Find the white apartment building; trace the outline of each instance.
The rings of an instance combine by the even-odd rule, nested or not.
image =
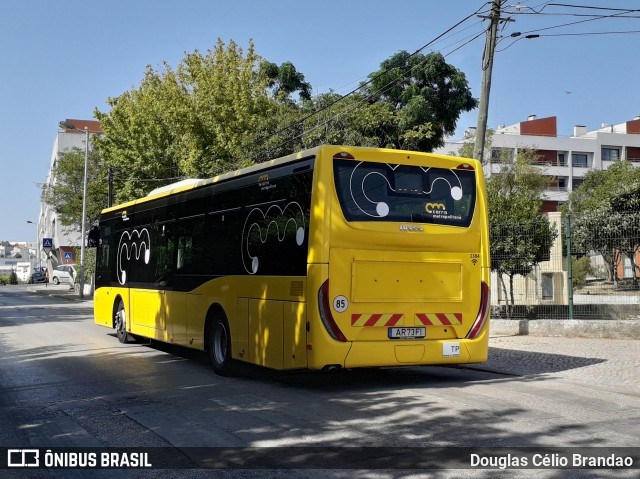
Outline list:
[[[493,135],[491,147],[491,159],[486,158],[485,174],[500,172],[496,161],[505,153],[511,157],[515,156],[520,148],[535,149],[539,157],[538,165],[549,178],[550,184],[543,194],[544,202],[543,210],[547,212],[556,211],[559,205],[567,200],[570,192],[579,186],[587,172],[591,170],[604,170],[615,161],[626,160],[640,163],[640,116],[620,124],[612,125],[603,124],[601,129],[589,132],[585,126],[577,125],[573,128],[573,135],[569,137],[560,137],[557,133],[557,120],[555,116],[542,118],[531,115],[527,120],[510,126],[500,126]],[[448,142],[436,153],[457,155],[463,143],[473,141],[475,137],[475,128],[470,128],[462,140]]]
[[[80,230],[71,230],[67,227],[63,227],[58,220],[57,212],[49,205],[42,202],[38,223],[38,235],[42,264],[47,266],[51,272],[59,264],[76,264],[76,257],[74,247],[81,247]],[[55,167],[62,153],[78,148],[84,151],[86,138],[85,129],[90,133],[101,133],[99,122],[91,120],[83,120],[67,119],[65,123],[74,126],[76,129],[62,129],[58,132],[54,141],[46,184],[51,185],[56,184]],[[42,238],[53,238],[53,247],[48,259],[42,250]]]

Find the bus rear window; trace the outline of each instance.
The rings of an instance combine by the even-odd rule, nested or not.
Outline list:
[[[347,221],[373,221],[433,224],[468,227],[472,219],[475,205],[476,189],[475,171],[368,162],[334,159],[334,175],[337,194],[344,215]]]

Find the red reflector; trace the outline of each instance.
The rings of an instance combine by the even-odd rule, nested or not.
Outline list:
[[[468,339],[473,339],[477,337],[480,332],[483,328],[489,317],[490,309],[490,292],[489,287],[486,282],[481,282],[481,299],[478,314],[476,319],[472,327],[466,337]]]
[[[333,339],[342,342],[347,342],[347,339],[339,328],[332,316],[329,299],[329,282],[327,279],[323,284],[319,290],[318,295],[318,301],[319,311],[322,322],[326,329]]]
[[[335,159],[356,159],[350,154],[345,152],[341,152],[336,154],[332,157]]]
[[[469,164],[465,163],[458,165],[456,169],[459,169],[473,171],[475,170],[473,166]]]

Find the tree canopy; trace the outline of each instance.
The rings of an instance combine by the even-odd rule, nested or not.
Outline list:
[[[591,251],[598,251],[605,260],[610,280],[617,284],[617,267],[623,255],[627,256],[635,272],[639,270],[635,258],[640,242],[640,170],[629,162],[621,161],[613,163],[607,170],[588,172],[582,184],[570,194],[569,201],[562,206],[563,215],[571,214],[573,218],[572,223],[572,248],[583,255]],[[638,282],[634,274],[634,285]]]
[[[257,55],[252,41],[245,51],[232,41],[225,44],[220,38],[214,47],[204,52],[187,53],[175,67],[165,62],[159,67],[147,66],[140,84],[115,97],[108,98],[106,110],[95,109],[94,116],[100,123],[103,134],[94,138],[97,160],[91,164],[90,196],[96,211],[106,206],[106,169],[113,168],[115,204],[146,195],[152,189],[186,177],[208,177],[325,143],[398,148],[429,151],[443,143],[444,135],[452,133],[460,114],[475,107],[477,102],[471,95],[464,73],[444,61],[444,57],[437,53],[411,55],[401,52],[382,62],[379,71],[370,74],[371,81],[352,94],[344,97],[332,91],[312,96],[312,86],[291,62],[273,63]],[[62,205],[61,197],[78,198],[76,176],[82,171],[75,155],[61,157],[55,188],[44,192],[45,199],[61,212],[68,224],[79,224],[80,208],[76,199]]]
[[[510,306],[508,310],[509,315],[515,301],[513,282],[515,275],[527,276],[537,264],[548,259],[551,247],[557,235],[555,228],[541,211],[542,202],[540,195],[548,182],[540,170],[532,165],[536,158],[536,152],[529,150],[521,150],[513,161],[506,159],[502,159],[500,173],[492,175],[487,182],[487,190],[490,230],[491,269],[497,273],[506,297],[508,293],[502,275],[509,277]]]
[[[371,82],[366,91],[370,98],[370,102],[379,103],[396,114],[395,121],[387,123],[381,131],[379,146],[422,151],[430,151],[444,144],[444,136],[454,134],[459,115],[476,107],[478,102],[471,94],[466,77],[462,71],[447,63],[440,53],[432,52],[426,55],[420,53],[411,55],[405,51],[401,51],[381,63],[380,70],[369,75]]]
[[[142,195],[159,184],[152,184],[151,180],[183,177],[209,177],[253,161],[246,152],[255,151],[255,140],[266,132],[276,109],[267,92],[269,79],[260,72],[261,61],[251,42],[246,54],[232,41],[227,47],[220,39],[215,47],[204,54],[198,51],[187,54],[175,69],[165,62],[161,70],[148,66],[140,86],[108,100],[109,112],[96,111],[95,116],[100,122],[104,135],[96,141],[96,145],[108,165],[130,173],[120,186],[117,193],[120,200]]]
[[[57,213],[60,224],[67,229],[73,231],[80,231],[82,224],[82,214],[85,152],[77,147],[67,152],[61,153],[54,167],[55,183],[42,185],[42,197],[44,202],[53,206]],[[107,185],[105,181],[106,175],[104,163],[96,150],[90,150],[88,159],[87,178],[87,208],[86,213],[88,226],[97,222],[101,210],[106,207],[107,199]]]

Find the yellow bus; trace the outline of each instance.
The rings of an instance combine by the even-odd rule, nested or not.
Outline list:
[[[322,146],[206,180],[195,180],[161,189],[143,198],[102,211],[99,226],[94,304],[96,323],[114,329],[121,343],[140,336],[209,352],[216,373],[228,375],[238,360],[275,369],[321,369],[485,362],[488,350],[489,289],[490,267],[486,196],[481,165],[475,160],[409,151],[343,146]]]

